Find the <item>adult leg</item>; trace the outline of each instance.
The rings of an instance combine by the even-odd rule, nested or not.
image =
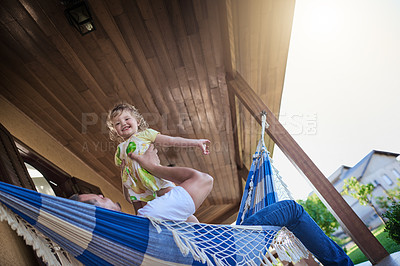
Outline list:
[[[332,240],[327,236],[309,215],[302,206],[291,200],[286,200],[275,203],[261,210],[244,221],[243,225],[267,225],[284,226],[290,230],[307,248],[324,266],[332,265],[354,265],[345,252]]]

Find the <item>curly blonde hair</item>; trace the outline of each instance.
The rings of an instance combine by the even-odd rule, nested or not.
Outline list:
[[[107,124],[109,131],[109,136],[112,141],[117,141],[121,142],[125,140],[124,139],[118,135],[116,131],[112,122],[112,118],[113,119],[118,116],[124,111],[128,111],[136,120],[138,125],[138,130],[139,132],[144,130],[148,128],[148,124],[147,123],[139,112],[133,105],[125,103],[121,103],[116,105],[109,111],[107,118]]]

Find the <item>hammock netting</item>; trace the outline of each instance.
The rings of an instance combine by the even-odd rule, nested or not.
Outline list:
[[[271,159],[268,152],[260,139],[255,155],[253,156],[253,160],[246,183],[236,224],[242,224],[243,221],[250,216],[256,213],[265,207],[282,200],[289,199],[293,199],[278,173],[271,163]]]
[[[86,265],[272,265],[278,263],[270,250],[274,249],[279,259],[294,262],[308,256],[308,252],[301,242],[284,227],[266,226],[217,225],[167,221],[130,215],[67,199],[44,194],[0,182],[0,221],[7,221],[13,230],[23,237],[28,245],[32,245],[38,256],[49,265],[78,265],[82,263]],[[290,195],[280,179],[279,175],[271,165],[264,143],[262,134],[253,162],[246,185],[237,221],[238,225],[245,219],[260,209],[281,199],[289,199]]]
[[[38,256],[50,265],[72,265],[77,263],[74,258],[86,265],[204,265],[271,265],[266,258],[271,257],[267,248],[271,246],[281,251],[280,258],[290,261],[299,259],[302,254],[306,253],[301,243],[293,242],[294,237],[290,234],[282,234],[288,229],[271,226],[241,226],[196,224],[181,222],[155,220],[113,211],[87,204],[58,197],[48,195],[0,182],[0,219],[7,221],[18,234],[24,237],[27,244],[32,245],[37,252]]]

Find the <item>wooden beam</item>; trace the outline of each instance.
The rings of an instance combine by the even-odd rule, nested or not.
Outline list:
[[[236,72],[235,44],[234,36],[233,19],[233,6],[231,0],[220,0],[216,1],[217,5],[218,5],[218,9],[220,13],[221,35],[223,47],[224,47],[223,52],[224,64],[226,71],[230,75],[234,76]]]
[[[241,154],[241,147],[239,139],[239,135],[237,122],[237,118],[236,113],[237,113],[236,108],[236,102],[234,93],[233,93],[229,89],[228,93],[230,110],[233,138],[235,150],[235,160],[238,168],[242,168],[244,164],[243,165],[243,160]]]
[[[230,110],[232,126],[233,138],[235,150],[235,158],[237,170],[238,178],[238,183],[239,187],[240,195],[243,195],[244,189],[243,180],[246,181],[249,173],[249,171],[245,165],[244,165],[241,154],[241,146],[239,141],[239,137],[236,113],[236,101],[234,93],[230,90],[228,90],[228,93]],[[240,208],[240,204],[239,206],[238,210]]]
[[[256,120],[261,123],[260,112],[267,111],[267,123],[270,125],[266,132],[299,171],[307,177],[315,191],[339,221],[345,230],[347,230],[354,241],[370,261],[373,265],[377,263],[389,255],[389,254],[372,234],[343,198],[302,149],[281,124],[275,116],[256,94],[243,78],[237,73],[235,79],[228,81],[228,87],[241,101]]]

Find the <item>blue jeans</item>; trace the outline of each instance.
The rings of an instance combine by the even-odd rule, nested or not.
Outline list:
[[[243,225],[267,225],[284,226],[290,230],[307,248],[324,266],[333,265],[354,265],[353,263],[344,251],[333,241],[327,236],[303,208],[303,207],[294,201],[288,200],[284,200],[270,205],[245,220]]]

